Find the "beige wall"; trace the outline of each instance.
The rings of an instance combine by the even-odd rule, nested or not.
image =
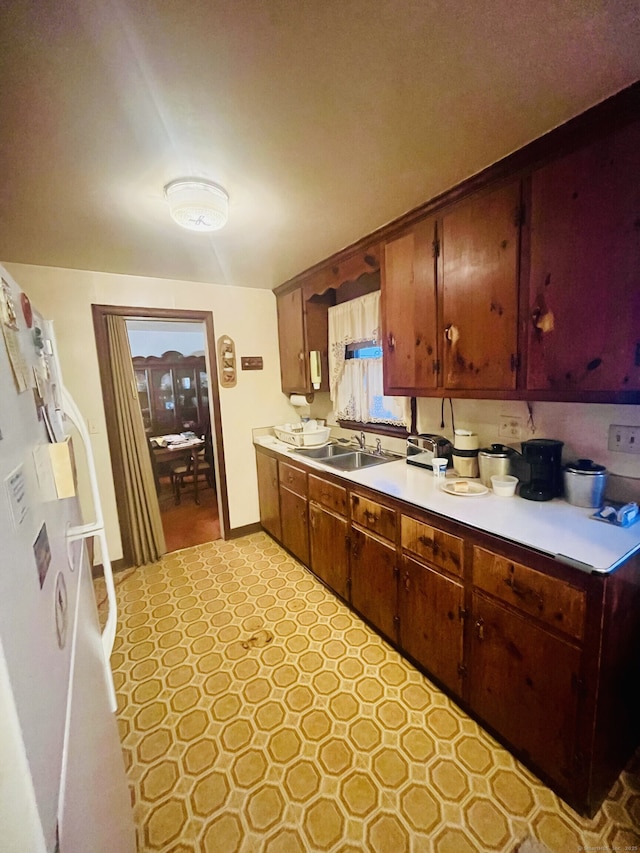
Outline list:
[[[606,496],[613,500],[634,500],[640,502],[640,454],[625,454],[608,451],[608,430],[610,424],[640,426],[640,405],[624,405],[532,402],[534,432],[529,421],[529,413],[525,402],[455,399],[453,405],[456,428],[472,429],[478,436],[482,447],[495,442],[510,444],[519,449],[519,441],[531,438],[554,438],[564,442],[563,458],[565,462],[587,457],[606,467],[610,473]],[[449,401],[445,401],[444,415],[445,427],[441,428],[441,400],[436,398],[423,398],[418,400],[418,432],[444,434],[450,441],[453,437]],[[325,418],[328,424],[335,423],[329,394],[317,394],[311,409],[312,416]],[[502,416],[515,416],[520,419],[521,434],[518,440],[499,436],[499,424]],[[402,443],[385,437],[382,444],[392,450],[400,450]]]
[[[219,389],[231,529],[241,527],[259,520],[256,474],[251,429],[298,418],[281,391],[275,297],[271,291],[252,288],[245,288],[5,263],[7,269],[41,312],[53,320],[65,382],[85,418],[95,424],[96,433],[91,435],[97,468],[111,558],[120,559],[122,553],[91,310],[92,303],[160,308],[208,310],[213,313],[215,335],[228,334],[235,342],[238,359],[243,355],[261,355],[265,364],[262,371],[239,371],[237,385],[231,389]]]
[[[497,442],[513,445],[519,449],[519,441],[531,438],[551,438],[563,441],[563,461],[567,462],[586,457],[606,466],[610,473],[607,496],[613,499],[640,500],[640,456],[608,451],[608,424],[618,424],[640,426],[640,406],[623,405],[535,402],[531,403],[535,433],[531,427],[526,402],[483,400],[453,400],[455,423],[456,428],[471,429],[478,434],[482,446]],[[449,403],[445,405],[445,429],[441,430],[441,400],[421,399],[418,406],[420,432],[444,433],[448,438],[452,437]],[[514,415],[520,418],[521,438],[516,440],[499,437],[498,426],[502,415]]]

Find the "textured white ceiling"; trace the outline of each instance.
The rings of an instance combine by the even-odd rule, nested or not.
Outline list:
[[[0,14],[0,260],[255,287],[273,287],[640,78],[640,14],[630,0],[197,0],[10,0]],[[161,188],[182,175],[201,175],[225,185],[230,195],[230,222],[224,231],[210,235],[187,233],[171,222]]]

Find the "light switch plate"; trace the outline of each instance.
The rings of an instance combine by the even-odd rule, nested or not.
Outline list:
[[[618,425],[613,424],[609,426],[608,445],[609,451],[624,453],[640,454],[640,426]]]

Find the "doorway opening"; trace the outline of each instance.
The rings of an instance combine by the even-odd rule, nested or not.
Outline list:
[[[190,444],[202,444],[194,470],[185,457],[183,466],[159,467],[155,493],[148,498],[158,501],[168,552],[225,536],[229,528],[229,516],[212,312],[171,309],[151,309],[121,306],[92,305],[93,316],[123,552],[123,567],[134,565],[133,551],[134,521],[127,497],[124,455],[115,418],[115,391],[109,363],[109,344],[107,332],[107,318],[114,315],[125,319],[132,357],[136,391],[151,455],[152,440],[169,436],[185,438],[182,434],[194,434]],[[209,440],[209,452],[205,453],[205,435]],[[175,461],[180,463],[180,454],[175,454]],[[150,350],[142,354],[140,346]]]
[[[134,370],[138,400],[145,430],[149,442],[155,483],[167,552],[220,539],[220,528],[217,503],[209,394],[210,382],[205,353],[206,347],[205,328],[201,322],[191,321],[144,319],[127,319],[126,324]],[[203,445],[193,447],[190,440],[202,441]]]

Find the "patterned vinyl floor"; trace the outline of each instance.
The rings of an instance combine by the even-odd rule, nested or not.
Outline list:
[[[118,719],[134,803],[139,850],[167,853],[357,853],[481,853],[514,850],[523,839],[536,839],[555,853],[640,849],[640,762],[621,776],[599,812],[591,821],[578,816],[341,603],[268,536],[260,533],[229,542],[219,541],[177,552],[127,575],[118,583],[120,622],[112,662],[119,701]]]

